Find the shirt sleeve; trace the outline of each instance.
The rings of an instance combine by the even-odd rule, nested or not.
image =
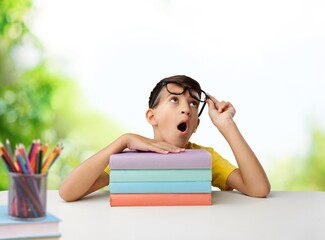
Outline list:
[[[228,161],[219,155],[217,152],[213,151],[212,154],[210,151],[212,158],[212,186],[218,187],[221,190],[231,190],[231,189],[227,184],[227,180],[229,176],[236,168],[235,166],[234,166]]]
[[[108,166],[104,169],[104,173],[105,171],[108,175],[110,171],[110,165],[106,165]]]

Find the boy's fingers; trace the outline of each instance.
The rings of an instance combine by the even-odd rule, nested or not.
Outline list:
[[[216,98],[211,95],[209,95],[208,99],[212,100],[213,102],[219,104],[219,102]]]
[[[164,142],[162,142],[161,145],[162,145],[161,147],[165,150],[169,152],[176,152],[174,153],[179,152],[185,151],[185,148],[182,148],[168,144]]]
[[[228,105],[227,102],[223,101],[220,103],[220,107],[219,111],[223,111],[227,106]]]
[[[171,145],[164,142],[156,142],[151,145],[151,149],[149,150],[154,151],[160,153],[171,153],[169,152],[176,153],[185,151],[185,148],[180,148],[176,146]]]
[[[230,102],[222,101],[220,104],[220,110],[223,111],[228,109],[232,107],[232,104]]]
[[[220,106],[219,107],[220,103],[217,99],[210,95],[209,94],[209,98],[207,100],[208,105],[210,106],[212,106],[208,104],[210,103],[211,104],[212,103],[214,107],[218,110]]]

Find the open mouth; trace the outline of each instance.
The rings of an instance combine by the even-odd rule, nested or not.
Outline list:
[[[187,130],[187,123],[185,122],[181,122],[183,123],[180,123],[177,127],[179,131],[184,132]]]

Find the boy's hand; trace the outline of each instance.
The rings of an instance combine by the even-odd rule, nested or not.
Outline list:
[[[207,103],[209,107],[209,115],[214,125],[219,129],[219,128],[224,126],[230,120],[232,120],[236,112],[236,111],[232,104],[229,102],[222,101],[220,102],[215,98],[209,94],[209,98],[207,99]]]
[[[126,147],[131,150],[147,151],[151,151],[159,153],[176,153],[185,151],[185,149],[174,146],[165,142],[159,142],[155,140],[138,135],[136,134],[128,133],[124,135],[126,143]]]

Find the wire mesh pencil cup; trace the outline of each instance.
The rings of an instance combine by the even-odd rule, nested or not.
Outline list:
[[[8,205],[8,214],[10,218],[24,220],[39,220],[45,217],[46,213],[46,207],[47,185],[47,173],[37,174],[24,174],[9,172],[9,182]]]

